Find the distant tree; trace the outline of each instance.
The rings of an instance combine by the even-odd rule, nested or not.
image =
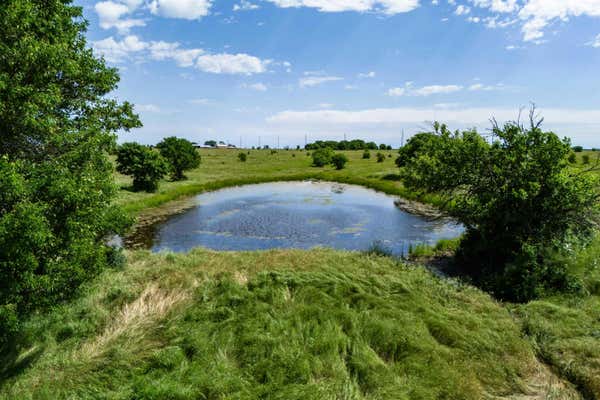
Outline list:
[[[300,150],[301,149],[300,145],[297,145],[296,148],[296,150]]]
[[[208,140],[204,142],[205,147],[206,146],[215,147],[217,146],[217,141],[213,140]]]
[[[388,150],[388,151],[393,149],[391,145],[388,145],[386,150]]]
[[[366,143],[366,149],[373,150],[377,150],[378,148],[377,144],[374,142],[370,142]]]
[[[328,147],[324,147],[326,148],[321,148],[316,150],[312,152],[313,166],[318,167],[323,167],[331,163],[334,153],[332,149]]]
[[[344,168],[346,163],[348,162],[348,158],[344,154],[340,153],[334,154],[331,161],[337,170],[340,170]]]
[[[384,162],[386,158],[385,154],[379,152],[376,154],[377,162],[380,163]]]
[[[385,150],[387,149],[387,145],[382,143],[382,144],[379,145],[379,149],[381,150]]]
[[[574,152],[578,153],[583,151],[583,147],[581,146],[573,146],[573,148],[572,148]]]
[[[183,138],[169,137],[164,139],[156,146],[165,160],[170,164],[171,176],[173,180],[177,181],[185,179],[184,171],[196,168],[200,165],[201,158],[200,155],[191,142]]]
[[[123,174],[133,176],[133,189],[136,191],[142,191],[153,192],[157,190],[159,180],[163,178],[169,171],[169,167],[168,163],[160,154],[149,147],[133,142],[125,143],[118,148],[117,153],[117,171]]]
[[[364,150],[362,157],[364,159],[370,159],[371,155],[370,151],[368,150]]]
[[[239,161],[244,162],[246,162],[247,158],[247,154],[242,152],[241,151],[238,155],[238,157]]]

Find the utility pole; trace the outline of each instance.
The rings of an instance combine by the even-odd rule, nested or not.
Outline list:
[[[261,146],[261,138],[259,135],[258,140],[258,147],[260,150]]]
[[[402,129],[402,136],[401,143],[401,147],[404,147],[404,136],[405,138],[404,133],[404,129]]]
[[[305,147],[306,149],[308,138],[308,134],[305,134]]]
[[[280,149],[280,138],[281,137],[277,136],[277,149]]]

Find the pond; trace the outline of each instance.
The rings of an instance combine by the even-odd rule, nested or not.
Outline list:
[[[250,250],[280,248],[298,248],[305,249],[318,246],[352,250],[367,250],[377,245],[398,256],[405,255],[412,244],[433,244],[443,238],[453,238],[459,236],[463,230],[461,226],[447,219],[432,220],[405,212],[394,206],[395,197],[358,186],[324,182],[282,182],[241,186],[206,193],[196,196],[191,208],[139,230],[126,240],[127,246],[147,248],[155,252],[165,250],[183,252],[199,246],[217,250]]]

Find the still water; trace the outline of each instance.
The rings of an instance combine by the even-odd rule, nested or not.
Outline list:
[[[131,246],[150,248],[154,251],[169,250],[182,253],[198,246],[219,250],[249,250],[279,248],[311,248],[317,246],[354,250],[366,250],[376,244],[399,256],[406,254],[410,245],[422,243],[432,244],[443,238],[452,238],[461,234],[463,227],[446,219],[432,220],[402,211],[394,205],[395,198],[363,187],[325,182],[279,182],[230,188],[198,195],[192,207],[161,222],[139,231],[127,240]]]

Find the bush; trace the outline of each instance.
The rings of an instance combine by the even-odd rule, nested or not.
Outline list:
[[[312,156],[313,162],[313,166],[318,167],[323,167],[331,163],[334,153],[331,148],[321,148],[313,151]]]
[[[238,154],[238,158],[240,162],[246,162],[247,160],[247,154],[242,152],[241,152]]]
[[[571,164],[576,164],[577,162],[577,158],[575,153],[573,152],[571,152],[568,157],[568,162]]]
[[[363,152],[362,159],[370,159],[371,155],[370,151],[368,150],[366,150]]]
[[[384,162],[386,158],[384,154],[379,152],[378,152],[376,156],[378,164],[379,163],[380,163]]]
[[[157,190],[159,180],[163,178],[168,172],[169,168],[168,164],[160,154],[152,150],[149,146],[145,146],[134,142],[125,143],[118,148],[117,155],[117,171],[123,174],[133,176],[133,189],[136,191],[142,191],[153,192]]]
[[[588,154],[584,154],[582,157],[582,163],[585,164],[589,164],[590,162],[590,156]]]
[[[345,155],[341,153],[336,153],[332,158],[332,164],[334,165],[337,170],[339,170],[343,169],[345,165],[348,161],[348,159]]]
[[[575,146],[572,148],[574,152],[578,153],[583,151],[583,147],[581,146]]]
[[[196,168],[200,165],[201,157],[191,142],[183,138],[169,137],[164,139],[156,146],[165,160],[170,164],[171,176],[173,180],[177,181],[185,179],[184,171]]]
[[[495,142],[490,145],[475,130],[452,134],[443,127],[408,160],[400,172],[407,188],[444,194],[454,200],[446,204],[445,211],[465,225],[466,233],[457,252],[457,263],[482,287],[502,299],[526,301],[549,291],[574,287],[571,278],[564,268],[551,262],[547,255],[569,247],[572,239],[583,240],[589,238],[598,219],[596,192],[596,178],[588,174],[570,174],[568,160],[572,152],[568,140],[561,140],[555,133],[542,131],[531,113],[531,125],[527,128],[515,122],[493,127]]]

